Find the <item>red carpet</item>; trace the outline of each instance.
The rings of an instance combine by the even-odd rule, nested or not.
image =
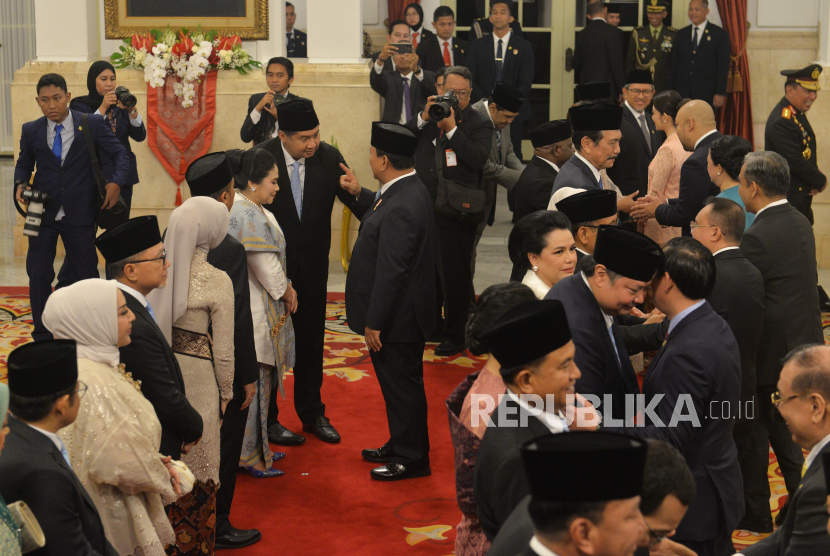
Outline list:
[[[465,376],[481,367],[481,363],[466,352],[444,360],[433,355],[434,344],[428,344],[425,356],[425,381],[429,410],[432,476],[384,484],[370,479],[369,472],[376,464],[362,460],[360,450],[379,447],[389,438],[384,404],[363,339],[350,333],[345,326],[342,294],[330,294],[324,368],[326,375],[322,395],[327,407],[326,413],[343,437],[341,444],[326,444],[307,434],[307,443],[298,447],[278,447],[289,455],[275,465],[285,472],[285,476],[262,480],[240,473],[231,518],[234,527],[260,529],[264,539],[252,547],[222,554],[246,556],[387,554],[445,556],[452,554],[456,527],[461,517],[455,501],[453,455],[444,400]],[[0,288],[0,380],[5,380],[5,357],[12,348],[29,340],[31,324],[26,288]],[[298,433],[301,425],[293,409],[293,377],[286,377],[286,400],[281,400],[281,422]],[[785,486],[771,452],[769,477],[773,494],[771,505],[777,512]],[[746,547],[760,538],[738,533],[733,538],[736,548]]]

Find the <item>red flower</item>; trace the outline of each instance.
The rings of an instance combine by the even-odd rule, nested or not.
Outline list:
[[[132,36],[131,42],[131,46],[138,50],[144,48],[147,52],[151,51],[155,43],[151,33],[149,33],[145,36],[136,34]]]
[[[185,32],[179,31],[179,42],[173,45],[171,51],[173,55],[177,56],[181,56],[183,55],[188,56],[192,54],[192,50],[194,43],[191,38],[184,33]]]
[[[217,45],[216,50],[232,50],[236,46],[241,44],[241,39],[239,35],[228,36],[220,35]]]

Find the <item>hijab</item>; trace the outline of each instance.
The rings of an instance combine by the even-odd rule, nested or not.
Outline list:
[[[117,287],[115,280],[87,279],[59,289],[49,296],[42,317],[42,322],[56,339],[71,339],[77,342],[77,357],[115,366],[120,362],[118,343]]]
[[[406,13],[411,6],[416,10],[419,15],[419,21],[417,25],[418,26],[410,27],[412,33],[417,32],[423,35],[422,28],[423,30],[424,14],[422,7],[417,3],[412,2],[408,5],[404,11],[404,21]],[[419,36],[419,39],[422,39],[422,36]]]
[[[72,102],[79,102],[91,107],[96,110],[100,107],[103,102],[103,95],[99,94],[97,90],[96,83],[97,77],[101,75],[105,70],[110,69],[115,75],[115,69],[113,65],[107,61],[101,60],[93,63],[90,67],[88,71],[87,79],[88,95],[74,98]]]
[[[206,253],[220,244],[227,234],[229,222],[229,213],[226,206],[210,197],[199,196],[188,199],[171,213],[164,243],[167,251],[167,260],[171,263],[166,287],[154,290],[146,297],[153,308],[157,323],[167,340],[172,346],[172,328],[174,323],[186,312],[191,274],[190,268],[193,255],[197,249]]]

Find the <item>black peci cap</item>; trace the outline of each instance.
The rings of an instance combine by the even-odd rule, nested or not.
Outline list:
[[[572,137],[573,131],[569,120],[553,120],[540,125],[529,132],[529,137],[533,147],[538,148],[554,144]]]
[[[223,152],[214,152],[202,156],[191,163],[186,172],[186,180],[192,196],[210,196],[228,186],[233,178],[233,172],[227,154]]]
[[[595,81],[582,84],[576,86],[577,98],[581,101],[587,101],[606,100],[612,98],[611,83],[607,81]]]
[[[585,132],[589,131],[620,130],[623,111],[621,106],[606,104],[589,104],[591,105],[574,106],[569,109],[569,117],[574,131]]]
[[[608,270],[634,280],[647,282],[652,279],[662,263],[664,257],[663,252],[657,243],[641,233],[614,226],[599,226],[593,257],[596,262],[605,266]]]
[[[293,132],[308,131],[313,129],[319,125],[319,121],[311,100],[303,98],[296,98],[277,105],[277,109],[279,125],[280,130],[286,132]]]
[[[650,70],[639,70],[635,69],[628,72],[626,79],[626,85],[635,84],[646,84],[653,85],[653,80],[652,75]]]
[[[524,96],[522,92],[518,87],[502,82],[497,82],[491,96],[494,103],[499,107],[510,112],[518,113],[524,103]]]
[[[23,345],[11,352],[8,357],[8,385],[11,393],[27,398],[34,398],[51,395],[74,386],[78,379],[76,344],[75,340],[63,340],[51,339]]]
[[[418,144],[418,138],[411,130],[400,124],[384,122],[372,122],[371,146],[388,154],[410,158],[414,157],[415,152]]]
[[[616,192],[612,190],[588,190],[565,197],[555,204],[557,210],[566,215],[572,224],[594,221],[613,216],[617,214],[617,203]]]
[[[108,230],[95,240],[95,244],[108,264],[115,263],[142,252],[162,242],[156,215],[136,217]]]

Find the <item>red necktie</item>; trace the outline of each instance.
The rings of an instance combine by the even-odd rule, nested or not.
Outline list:
[[[450,54],[448,48],[448,41],[446,41],[442,44],[444,45],[443,56],[444,64],[448,67],[452,65]]]
[[[417,49],[418,42],[417,39],[418,34],[417,32],[412,34],[412,44],[413,50]]]

